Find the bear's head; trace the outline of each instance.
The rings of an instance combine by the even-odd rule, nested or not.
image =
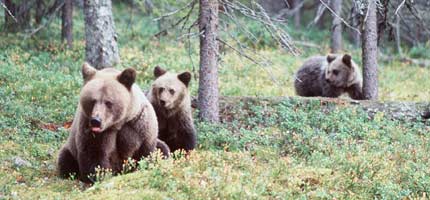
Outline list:
[[[174,110],[184,102],[184,98],[188,98],[188,85],[191,79],[191,72],[185,72],[178,74],[168,72],[157,65],[154,69],[155,82],[153,82],[152,87],[151,94],[154,98],[156,106],[165,110],[169,112]]]
[[[327,57],[328,66],[325,69],[325,81],[331,85],[336,87],[343,88],[348,87],[358,81],[360,75],[358,71],[358,66],[354,62],[349,54],[339,55],[329,54]]]
[[[88,125],[93,133],[100,133],[114,126],[122,123],[126,118],[132,99],[132,95],[131,90],[136,78],[136,73],[134,69],[130,68],[121,71],[111,68],[107,68],[100,70],[95,69],[87,63],[84,63],[82,67],[82,73],[84,81],[84,85],[80,94],[80,103],[83,113],[88,120]]]

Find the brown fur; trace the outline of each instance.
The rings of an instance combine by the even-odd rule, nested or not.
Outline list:
[[[361,73],[358,67],[352,59],[350,55],[346,54],[344,55],[329,55],[325,57],[319,56],[312,57],[306,60],[296,74],[296,79],[294,83],[296,93],[301,96],[313,96],[334,97],[338,97],[343,93],[347,92],[352,99],[363,99],[362,90],[362,80]]]
[[[196,145],[196,133],[193,122],[190,96],[188,90],[188,85],[191,79],[191,75],[189,72],[185,72],[178,74],[171,73],[157,66],[154,70],[154,75],[156,79],[153,83],[147,97],[156,111],[159,127],[159,138],[166,142],[172,152],[179,149],[183,149],[187,151],[194,149]]]
[[[139,159],[143,156],[147,156],[154,151],[158,142],[157,136],[158,128],[155,112],[153,108],[140,89],[134,82],[136,74],[134,70],[130,68],[121,72],[112,68],[108,68],[98,71],[85,62],[82,68],[84,83],[80,95],[80,99],[67,142],[60,150],[58,161],[58,170],[61,177],[67,177],[71,174],[76,174],[83,182],[90,182],[94,181],[90,175],[94,173],[97,166],[106,169],[111,169],[115,174],[122,170],[123,161],[131,157],[135,159]],[[94,123],[93,119],[97,119],[100,123]]]

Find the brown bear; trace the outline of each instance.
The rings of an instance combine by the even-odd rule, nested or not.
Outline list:
[[[156,149],[156,146],[163,147],[163,143],[157,139],[158,133],[158,126],[154,109],[138,86],[134,84],[136,75],[135,70],[130,68],[121,71],[111,68],[106,68],[98,71],[86,63],[82,67],[82,72],[84,83],[80,93],[80,98],[77,110],[71,128],[67,143],[61,148],[58,159],[58,169],[60,176],[67,177],[72,174],[76,174],[80,180],[88,183],[94,181],[93,176],[96,167],[110,169],[115,173],[121,172],[123,161],[131,157],[138,160],[143,156],[147,156]],[[162,152],[169,151],[166,145]]]
[[[325,57],[323,56],[317,56],[307,59],[297,72],[294,84],[296,93],[301,96],[312,97],[310,96],[338,97],[346,91],[352,99],[363,99],[362,88],[362,78],[361,73],[357,65],[348,54],[342,55],[335,55],[331,54]]]
[[[191,73],[185,72],[179,74],[171,73],[157,66],[154,70],[155,81],[153,83],[147,96],[156,111],[159,128],[159,138],[166,142],[172,152],[181,149],[185,150],[187,152],[194,149],[196,145],[196,132],[193,121],[192,115],[191,100],[188,89],[188,86],[191,79]]]

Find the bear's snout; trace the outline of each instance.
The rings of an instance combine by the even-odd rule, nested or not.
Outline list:
[[[90,121],[90,125],[93,127],[100,127],[101,125],[101,119],[98,117],[93,117]]]
[[[94,132],[100,132],[101,130],[102,120],[98,117],[92,117],[90,121],[91,130]]]
[[[165,106],[166,105],[166,101],[162,100],[160,100],[160,104],[161,106]]]

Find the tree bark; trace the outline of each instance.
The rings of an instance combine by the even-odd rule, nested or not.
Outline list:
[[[295,13],[294,16],[294,24],[296,28],[299,28],[301,25],[301,20],[302,8],[298,8]],[[295,9],[299,6],[300,6],[302,0],[294,0],[293,2],[294,6],[293,4],[293,9]]]
[[[218,65],[217,61],[218,57],[218,45],[217,41],[218,25],[218,0],[200,0],[199,29],[202,34],[200,36],[200,59],[199,82],[198,96],[199,102],[199,117],[201,120],[215,123],[219,121],[219,108],[218,101],[219,97],[218,84]]]
[[[360,19],[360,14],[358,9],[356,5],[354,5],[353,9],[352,7],[351,18],[352,18],[351,20],[352,26],[358,29],[359,29]],[[354,46],[356,47],[360,47],[361,45],[361,37],[360,33],[354,30],[350,30],[350,34],[353,41]]]
[[[62,41],[66,40],[68,48],[72,48],[73,46],[73,0],[65,0],[65,2],[62,9]]]
[[[5,30],[10,31],[12,31],[12,25],[13,27],[15,23],[17,23],[13,18],[16,14],[16,5],[11,1],[13,0],[4,0],[4,4],[6,8],[4,10],[5,22],[4,26]]]
[[[144,3],[145,11],[147,15],[151,15],[153,12],[154,5],[152,1],[153,0],[145,0]]]
[[[363,94],[365,99],[376,100],[378,97],[378,82],[377,59],[377,9],[375,0],[370,0],[367,10],[367,18],[364,23],[364,29],[362,32],[362,42],[363,40],[362,47],[363,73]]]
[[[332,17],[333,17],[332,21],[332,25],[331,32],[332,32],[331,37],[331,53],[337,53],[341,51],[342,49],[342,22],[340,18],[342,9],[342,0],[331,0],[330,2],[330,6],[333,11],[336,15],[332,13]]]
[[[42,21],[43,13],[44,15],[44,5],[43,0],[37,0],[36,3],[35,19],[35,23],[38,25],[40,25]]]
[[[321,29],[325,29],[325,22],[329,20],[326,20],[326,16],[327,14],[326,10],[327,10],[325,6],[319,1],[317,1],[319,6],[318,5],[318,9],[315,9],[316,13],[315,14],[317,21],[315,21],[316,25],[317,28]],[[325,5],[329,5],[330,1],[331,0],[321,0],[323,1]]]
[[[85,29],[86,45],[86,61],[98,69],[106,67],[111,67],[118,63],[119,63],[119,54],[112,12],[112,7],[111,0],[84,0]]]
[[[396,20],[395,35],[396,45],[398,53],[401,56],[403,56],[403,54],[401,46],[401,37],[400,20],[400,14],[396,16]]]
[[[29,28],[30,24],[30,3],[27,1],[23,1],[19,3],[21,4],[17,4],[12,0],[4,0],[4,4],[7,8],[7,10],[5,10],[5,30],[11,32],[16,32]],[[11,13],[13,17],[10,15]]]

